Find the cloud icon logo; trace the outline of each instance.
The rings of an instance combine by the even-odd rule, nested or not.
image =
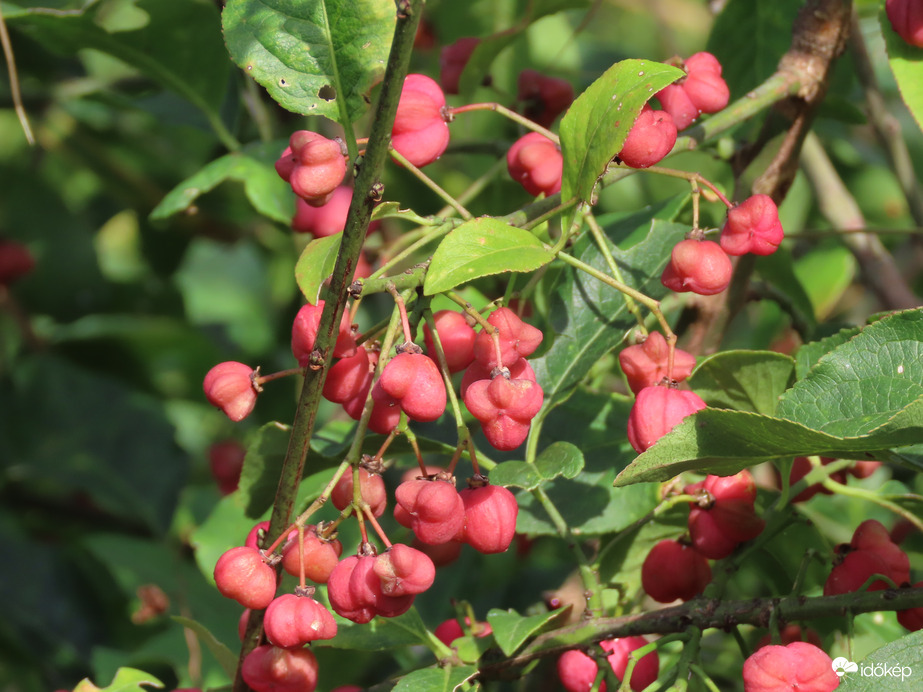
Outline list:
[[[858,671],[858,664],[850,661],[844,657],[838,657],[832,661],[832,669],[840,678],[847,673],[855,672]]]

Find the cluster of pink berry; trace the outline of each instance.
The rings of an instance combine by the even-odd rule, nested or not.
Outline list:
[[[567,692],[587,692],[592,689],[599,671],[596,659],[582,651],[574,649],[566,652],[560,656],[557,662],[557,671],[559,679]],[[650,644],[644,637],[635,636],[601,641],[599,645],[606,654],[605,658],[617,678],[622,682],[627,669],[629,656],[636,650]],[[659,674],[659,658],[656,650],[642,656],[635,665],[629,683],[631,690],[639,692],[655,682]],[[600,692],[605,692],[607,687],[604,681],[599,687]]]
[[[688,522],[689,541],[664,540],[655,545],[648,554],[642,566],[642,585],[646,593],[657,602],[670,603],[678,599],[686,601],[698,595],[711,580],[711,570],[707,560],[727,557],[742,543],[758,536],[766,524],[755,512],[756,486],[751,473],[745,470],[728,477],[709,475],[702,481],[688,486],[684,492],[702,499],[691,506]]]

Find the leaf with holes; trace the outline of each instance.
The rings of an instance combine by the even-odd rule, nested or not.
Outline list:
[[[632,126],[647,101],[659,90],[683,76],[685,72],[675,67],[651,61],[631,59],[622,61],[612,66],[577,98],[563,118],[560,127],[561,148],[564,160],[561,196],[564,201],[576,196],[578,201],[589,202],[593,196],[598,179],[621,149]]]
[[[486,276],[507,272],[523,272],[532,271],[552,261],[554,257],[532,233],[491,218],[478,218],[463,224],[446,236],[434,253],[424,284],[424,293],[429,296],[449,290],[469,281]]]
[[[281,106],[296,113],[326,116],[339,122],[342,113],[336,99],[345,99],[345,110],[354,122],[367,108],[372,87],[383,75],[395,23],[395,4],[390,0],[317,0],[310,2],[294,2],[290,0],[228,0],[222,15],[226,44],[234,62],[264,87]]]

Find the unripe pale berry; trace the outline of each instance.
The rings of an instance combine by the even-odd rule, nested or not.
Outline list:
[[[885,7],[887,16],[894,31],[907,43],[923,49],[923,4],[917,0],[886,0]]]
[[[438,367],[433,360],[424,354],[406,352],[397,355],[388,362],[372,392],[373,399],[377,402],[399,407],[412,420],[423,422],[435,421],[444,413],[447,402],[445,384]]]
[[[505,552],[511,543],[515,534],[518,506],[515,496],[505,486],[486,485],[479,487],[469,487],[459,492],[465,507],[465,525],[464,540],[476,550],[486,554]]]
[[[276,573],[264,560],[257,549],[244,546],[229,549],[218,559],[214,571],[216,586],[221,594],[238,602],[246,608],[257,609],[266,608],[275,596],[276,586]]]
[[[498,330],[499,336],[501,365],[507,366],[522,357],[526,357],[533,353],[540,344],[543,338],[541,330],[521,320],[513,310],[501,306],[488,317],[487,322]],[[497,367],[497,357],[493,336],[484,330],[477,334],[474,346],[474,358],[482,364],[491,368]]]
[[[442,310],[434,313],[433,318],[436,329],[450,372],[454,373],[465,369],[475,359],[473,351],[476,333],[468,323],[464,315],[456,311],[450,310]],[[424,327],[424,336],[427,352],[436,361],[436,350],[429,326],[427,323]]]
[[[777,205],[768,195],[756,194],[728,211],[726,222],[721,232],[720,243],[721,247],[727,254],[737,256],[749,253],[760,255],[768,255],[774,253],[784,238],[784,232],[779,219]]]
[[[310,357],[314,347],[322,313],[326,302],[319,299],[317,305],[307,304],[300,308],[293,323],[291,345],[293,354],[301,367],[307,367],[310,362]],[[336,342],[333,349],[333,356],[339,358],[355,356],[357,346],[351,332],[351,327],[348,311],[344,311],[340,324]]]
[[[712,241],[691,239],[686,239],[678,243],[671,252],[671,258],[661,275],[661,283],[666,287],[676,292],[692,292],[702,295],[713,295],[724,291],[730,283],[733,267],[730,260],[722,247]]]
[[[458,94],[460,78],[471,55],[480,42],[478,37],[464,37],[442,48],[439,61],[440,69],[440,85],[445,94]]]
[[[744,692],[782,692],[788,690],[798,690],[798,692],[829,692],[838,686],[839,678],[834,671],[830,657],[818,647],[806,642],[793,642],[785,646],[770,645],[759,649],[746,660],[743,667]]]
[[[542,388],[534,381],[523,379],[507,379],[501,375],[489,380],[480,380],[473,383],[466,389],[463,399],[468,410],[481,423],[484,434],[490,444],[497,449],[503,451],[511,451],[524,442],[528,434],[532,420],[541,408],[544,399]]]
[[[253,379],[254,370],[248,365],[233,361],[227,361],[214,366],[206,375],[203,381],[203,389],[208,402],[220,409],[234,422],[239,422],[249,415],[255,407],[259,390]]]
[[[273,645],[284,648],[299,647],[308,642],[317,640],[330,639],[336,636],[337,626],[333,617],[325,607],[309,596],[303,596],[292,594],[284,594],[274,599],[267,608],[264,617],[264,630],[268,639]]]
[[[263,644],[250,652],[241,665],[241,675],[246,684],[256,692],[313,692],[317,686],[318,670],[317,659],[311,650],[306,648],[287,649]]]
[[[383,514],[387,504],[387,494],[383,478],[379,475],[370,473],[365,468],[359,468],[360,498],[369,505],[373,516],[378,517]],[[330,500],[335,507],[342,511],[353,501],[354,493],[354,480],[352,471],[346,471],[334,487],[330,496]]]
[[[449,131],[443,111],[446,104],[444,95],[438,84],[430,78],[421,74],[408,74],[404,81],[392,131],[392,147],[415,166],[422,167],[432,163],[442,155],[449,143]]]
[[[677,136],[677,127],[669,113],[662,111],[655,111],[646,106],[635,121],[617,157],[623,163],[632,168],[646,168],[656,164],[670,152],[675,144]]]
[[[643,343],[627,347],[619,353],[619,362],[632,392],[636,394],[645,387],[653,386],[661,382],[667,375],[669,355],[669,348],[665,338],[660,332],[653,331],[649,334]],[[687,378],[695,367],[696,361],[692,354],[677,348],[674,353],[672,381],[679,382]]]
[[[563,157],[557,145],[539,132],[530,132],[515,142],[507,153],[508,170],[511,177],[522,185],[529,194],[536,196],[543,193],[547,196],[560,192],[563,172]]]
[[[643,590],[654,600],[663,603],[671,603],[678,599],[687,601],[701,593],[711,580],[711,570],[706,558],[691,547],[673,540],[662,540],[651,548],[642,565],[641,576]]]
[[[246,454],[246,450],[241,443],[236,440],[225,440],[211,445],[209,449],[209,467],[221,493],[225,495],[232,493],[237,489]]]
[[[680,423],[684,418],[706,407],[705,402],[691,391],[685,391],[663,386],[644,387],[639,393],[629,415],[627,431],[629,441],[634,449],[640,454],[651,446]]]
[[[525,69],[518,75],[517,86],[518,90],[517,99],[524,103],[524,115],[535,122],[545,127],[550,127],[557,117],[568,109],[574,99],[574,91],[572,86],[568,81],[548,76],[531,69]]]

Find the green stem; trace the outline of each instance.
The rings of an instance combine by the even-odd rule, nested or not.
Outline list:
[[[839,483],[828,477],[822,483],[825,488],[841,495],[852,497],[874,503],[898,515],[913,524],[919,531],[923,531],[923,520],[912,512],[881,496],[877,492]],[[908,499],[921,500],[919,495],[907,495]]]
[[[269,538],[276,538],[290,523],[298,487],[303,474],[325,378],[347,299],[346,288],[351,279],[366,233],[373,207],[380,198],[383,187],[381,177],[388,154],[390,135],[400,96],[404,77],[407,73],[417,25],[422,14],[423,0],[401,0],[391,49],[365,155],[359,167],[340,250],[331,280],[329,296],[322,314],[315,342],[317,369],[306,368],[304,382],[296,410],[288,447],[281,472],[270,521]],[[259,642],[262,616],[250,617],[239,658],[240,664]],[[248,687],[241,677],[239,665],[233,688],[234,692],[247,692]]]
[[[447,109],[448,113],[453,116],[462,113],[477,111],[494,111],[521,125],[526,128],[539,133],[545,136],[556,144],[561,144],[558,135],[516,112],[498,103],[492,102],[469,104],[464,106]]]
[[[408,170],[425,185],[442,199],[460,215],[463,219],[467,220],[474,219],[473,215],[464,208],[461,203],[417,167],[410,162],[401,154],[397,150],[392,148],[391,155],[404,167]]]
[[[587,212],[585,219],[592,235],[609,268],[612,275],[618,282],[625,284],[619,268],[610,250],[605,234],[593,215]],[[644,323],[644,319],[636,302],[631,296],[623,293],[624,298],[627,310],[634,316],[644,334],[648,334]]]

